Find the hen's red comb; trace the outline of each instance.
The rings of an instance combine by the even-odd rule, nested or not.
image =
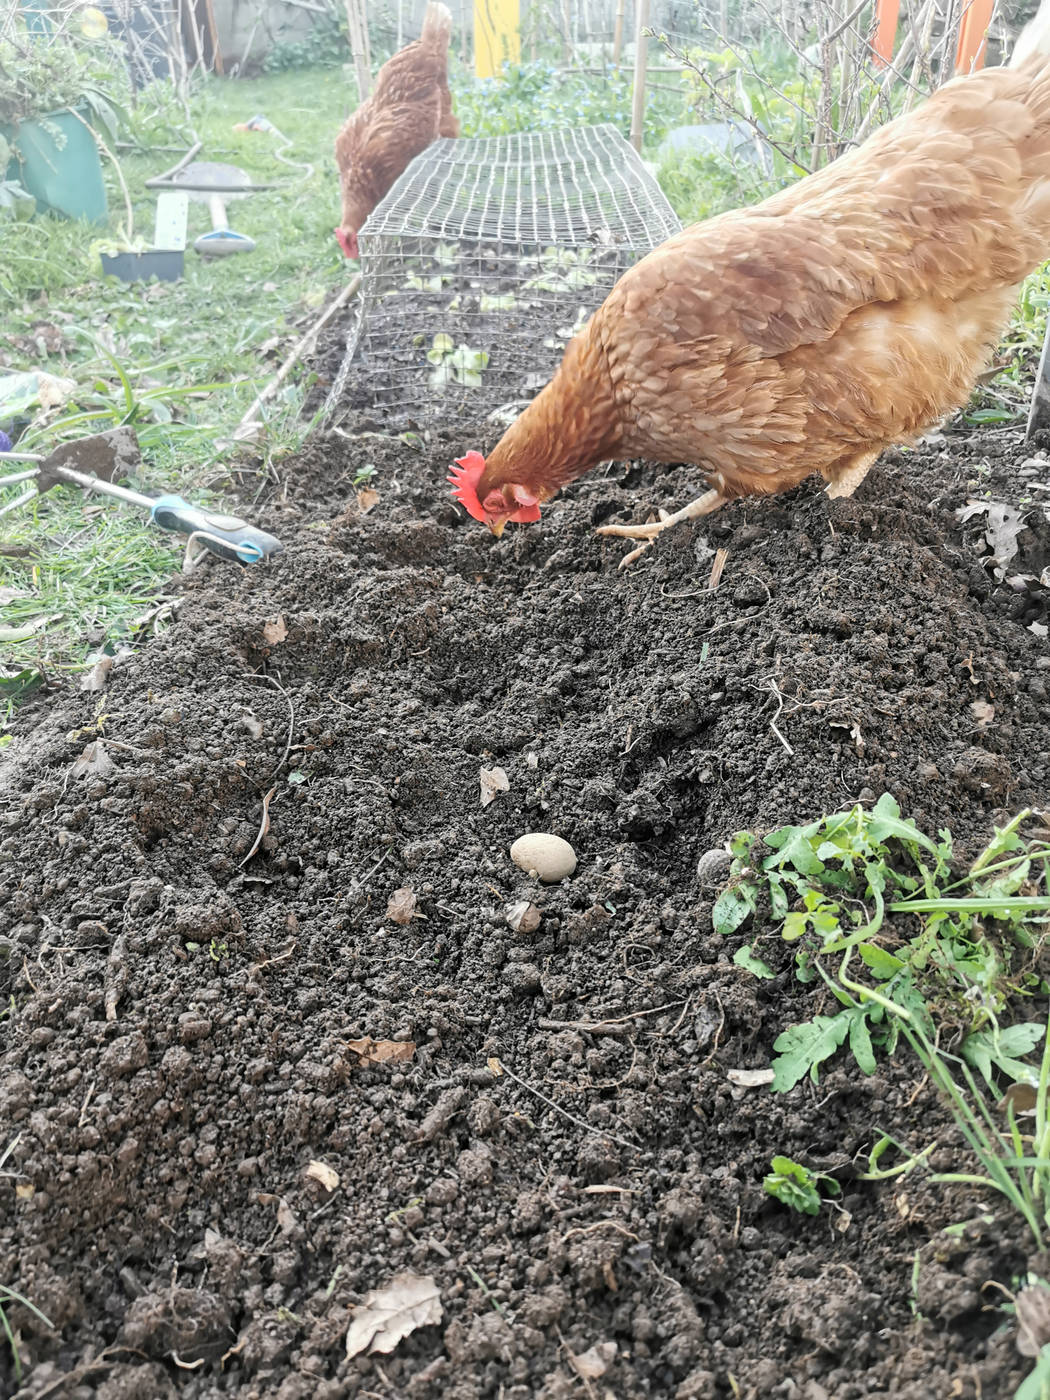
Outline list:
[[[485,465],[485,460],[481,453],[472,450],[461,459],[455,459],[456,464],[449,473],[448,480],[453,486],[452,494],[464,507],[472,518],[484,522],[486,515],[477,494],[477,485]]]
[[[479,498],[477,488],[482,473],[485,467],[485,459],[479,452],[470,451],[463,458],[458,459],[448,478],[453,487],[453,494],[474,519],[487,523],[494,519],[503,519],[518,523],[536,522],[540,519],[539,500],[526,488],[519,485],[504,487],[502,493],[497,490],[493,492],[499,505],[499,512],[491,515],[486,512]],[[507,490],[519,506],[511,512],[507,509],[506,494]]]

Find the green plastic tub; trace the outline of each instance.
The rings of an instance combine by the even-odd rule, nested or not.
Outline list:
[[[15,151],[9,175],[19,180],[40,205],[70,218],[103,224],[107,215],[107,203],[98,150],[90,129],[71,111],[63,110],[39,119],[24,121],[15,128],[2,130]]]

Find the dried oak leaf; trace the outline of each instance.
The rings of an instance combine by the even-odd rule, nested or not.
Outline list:
[[[82,691],[92,692],[99,691],[105,688],[113,665],[113,656],[104,654],[97,659],[92,667],[81,676],[80,687]]]
[[[508,925],[514,932],[523,935],[535,931],[540,925],[542,918],[541,912],[535,905],[528,901],[520,901],[506,907],[505,918]]]
[[[763,1068],[759,1069],[729,1069],[726,1074],[730,1082],[739,1087],[748,1088],[760,1087],[773,1082],[775,1075],[773,1068]]]
[[[72,777],[77,778],[88,775],[98,778],[106,778],[117,766],[109,756],[102,739],[87,744],[72,766]]]
[[[288,629],[283,616],[279,615],[275,618],[269,619],[264,623],[262,631],[264,643],[271,646],[282,642],[287,638]]]
[[[404,1062],[411,1059],[416,1047],[413,1041],[394,1041],[384,1040],[376,1041],[367,1036],[360,1039],[347,1041],[348,1048],[359,1056],[361,1065]]]
[[[418,903],[417,898],[411,887],[403,887],[394,891],[389,897],[386,912],[387,919],[396,924],[402,926],[407,925],[417,913]]]
[[[346,1341],[347,1358],[351,1358],[367,1350],[372,1353],[389,1353],[406,1337],[420,1327],[439,1324],[444,1313],[434,1278],[405,1271],[394,1276],[386,1287],[369,1292],[359,1306],[354,1309]]]
[[[616,1343],[609,1341],[596,1344],[583,1353],[578,1355],[569,1352],[572,1366],[583,1379],[588,1380],[600,1378],[609,1368],[619,1352]]]
[[[480,785],[480,801],[482,808],[490,804],[499,793],[509,791],[510,785],[507,773],[500,767],[494,767],[490,769],[481,768],[479,773]]]

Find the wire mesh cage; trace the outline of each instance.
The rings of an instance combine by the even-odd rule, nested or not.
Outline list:
[[[342,365],[329,396],[328,411],[375,410],[395,429],[464,409],[480,416],[502,406],[519,407],[549,380],[569,340],[631,264],[681,228],[672,208],[639,157],[611,125],[479,139],[439,140],[415,159],[369,218],[359,235],[362,283]]]

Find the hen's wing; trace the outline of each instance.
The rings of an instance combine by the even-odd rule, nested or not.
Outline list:
[[[731,493],[780,489],[817,469],[830,474],[859,450],[904,440],[960,401],[1008,312],[1011,290],[1050,246],[1050,70],[1027,69],[997,70],[948,85],[920,110],[890,124],[856,152],[752,210],[725,215],[671,238],[624,277],[594,319],[622,415],[628,448],[668,460],[701,460]]]

